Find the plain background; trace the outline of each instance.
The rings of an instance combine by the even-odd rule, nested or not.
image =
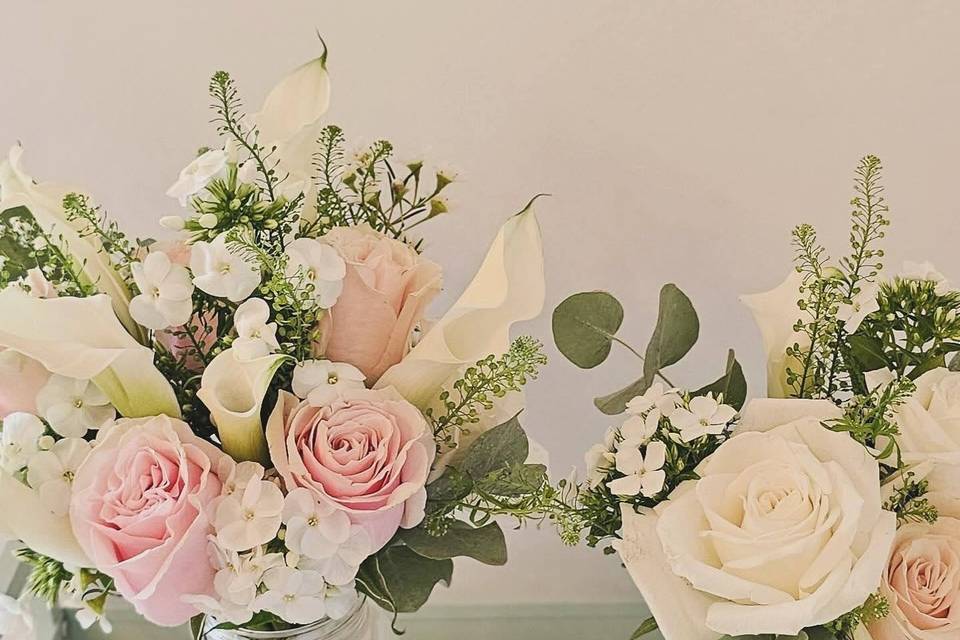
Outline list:
[[[621,353],[594,371],[580,371],[563,359],[550,344],[549,311],[573,291],[601,288],[615,292],[627,309],[623,336],[642,348],[653,326],[659,285],[673,280],[692,297],[701,315],[701,343],[672,377],[696,387],[719,375],[728,346],[738,350],[755,393],[761,392],[763,363],[758,333],[736,296],[776,285],[790,268],[789,229],[798,222],[814,222],[829,247],[844,250],[853,169],[860,155],[873,152],[885,161],[887,193],[894,222],[888,244],[891,266],[907,258],[932,260],[949,276],[960,276],[955,239],[960,229],[957,193],[960,91],[960,5],[950,2],[857,1],[719,2],[505,0],[372,2],[217,0],[59,2],[34,0],[5,6],[0,44],[4,65],[0,87],[0,144],[25,143],[25,162],[36,177],[81,185],[133,234],[160,235],[156,219],[179,210],[163,193],[199,146],[216,144],[207,109],[206,81],[217,68],[231,70],[252,112],[280,75],[318,54],[315,28],[329,43],[334,100],[328,117],[357,142],[389,137],[401,158],[423,157],[459,171],[461,182],[450,189],[453,213],[429,225],[427,253],[446,268],[446,292],[435,309],[438,314],[463,289],[499,225],[537,192],[553,194],[539,205],[546,246],[548,301],[544,316],[522,328],[546,341],[552,364],[530,388],[526,428],[552,452],[553,473],[564,476],[610,423],[590,401],[636,377],[638,363]],[[434,598],[440,604],[637,601],[638,596],[618,563],[594,550],[564,548],[549,529],[510,533],[511,564],[505,569],[461,563],[450,588]]]

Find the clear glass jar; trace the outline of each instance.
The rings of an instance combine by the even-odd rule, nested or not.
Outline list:
[[[217,621],[211,617],[206,618],[203,631],[200,635],[201,640],[377,640],[376,615],[367,599],[360,597],[349,615],[337,620],[326,618],[311,624],[283,631],[269,631],[234,629],[216,629]]]

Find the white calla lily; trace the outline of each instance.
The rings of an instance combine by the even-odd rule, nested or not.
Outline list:
[[[281,141],[290,140],[304,128],[317,122],[328,109],[330,100],[330,79],[326,67],[327,52],[325,46],[322,55],[302,65],[287,75],[270,91],[263,104],[261,111],[254,117],[261,139],[267,141]]]
[[[200,388],[197,395],[210,411],[213,422],[217,428],[224,451],[239,461],[269,462],[269,456],[261,418],[261,409],[264,397],[277,370],[287,356],[276,354],[248,360],[241,359],[234,349],[227,349],[216,356],[203,372]]]
[[[141,342],[146,341],[145,331],[131,318],[128,307],[132,296],[127,285],[114,268],[96,237],[86,233],[84,222],[67,221],[62,201],[67,194],[81,190],[50,183],[37,183],[23,171],[21,164],[23,149],[19,144],[10,149],[7,159],[0,163],[0,212],[21,206],[27,209],[45,234],[53,238],[61,238],[74,260],[75,266],[83,280],[110,297],[116,314],[126,329]]]
[[[116,318],[110,298],[103,294],[85,298],[62,297],[47,299],[35,298],[16,288],[8,288],[0,292],[0,347],[13,350],[39,362],[50,372],[71,378],[92,380],[103,392],[121,415],[128,417],[140,417],[163,414],[179,418],[179,407],[173,390],[169,383],[153,364],[153,352],[133,339]]]
[[[60,561],[70,566],[89,567],[93,565],[80,547],[72,530],[69,515],[55,515],[41,497],[39,493],[5,473],[0,473],[0,504],[8,506],[0,511],[0,536],[19,540],[32,550]]]
[[[376,388],[393,386],[410,402],[422,408],[435,400],[443,387],[453,382],[463,368],[490,354],[500,356],[509,348],[511,325],[515,322],[534,318],[541,312],[545,296],[544,269],[540,229],[531,203],[524,210],[506,222],[495,239],[474,279],[451,309],[433,327],[403,361],[387,370],[377,383]]]
[[[794,331],[794,326],[802,313],[798,306],[801,294],[802,275],[793,269],[786,279],[774,289],[765,292],[741,296],[740,300],[749,308],[760,330],[767,359],[767,376],[768,396],[772,398],[784,398],[790,396],[792,391],[787,383],[787,368],[797,371],[799,367],[799,360],[786,354],[787,346],[799,344],[802,350],[809,345],[809,339],[805,334]]]

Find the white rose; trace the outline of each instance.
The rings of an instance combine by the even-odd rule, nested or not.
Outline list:
[[[938,368],[922,375],[916,380],[917,390],[897,411],[897,421],[900,431],[899,441],[904,461],[909,464],[915,464],[930,460],[960,465],[960,373]]]
[[[808,416],[764,432],[744,430],[723,444],[698,470],[701,479],[684,482],[655,512],[637,514],[628,506],[623,509],[623,539],[618,547],[624,562],[644,596],[665,637],[689,640],[716,640],[724,635],[777,634],[794,635],[804,628],[829,622],[860,605],[877,589],[896,526],[895,514],[882,510],[878,463],[857,441],[821,426],[819,417]],[[766,429],[776,405],[767,404],[757,429]],[[796,412],[790,399],[779,402],[786,416]]]
[[[939,464],[935,466],[927,464],[916,470],[919,477],[925,477],[929,484],[929,491],[925,496],[938,508],[939,518],[935,523],[907,523],[898,530],[882,580],[880,591],[890,605],[890,614],[868,626],[871,640],[943,640],[960,637],[960,466]]]

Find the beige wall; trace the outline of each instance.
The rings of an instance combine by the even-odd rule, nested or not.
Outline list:
[[[198,146],[213,142],[204,87],[212,70],[231,69],[252,105],[281,73],[316,53],[315,26],[328,38],[335,87],[331,118],[356,138],[391,137],[403,151],[454,164],[464,178],[454,197],[456,212],[429,228],[429,254],[447,267],[447,302],[465,283],[499,223],[537,191],[554,194],[540,206],[547,247],[550,309],[570,292],[592,288],[612,289],[628,307],[625,334],[644,344],[655,314],[654,301],[660,283],[674,280],[691,295],[701,312],[703,340],[677,378],[693,386],[718,374],[727,347],[736,347],[755,386],[762,378],[758,335],[735,296],[774,285],[790,267],[789,229],[801,220],[816,223],[832,246],[843,249],[852,170],[860,154],[875,153],[884,159],[893,218],[890,262],[929,257],[949,275],[960,279],[957,159],[960,154],[960,5],[952,2],[863,1],[705,2],[535,0],[340,2],[329,0],[197,0],[51,2],[5,3],[0,45],[4,61],[0,94],[0,144],[23,140],[33,173],[82,184],[133,232],[156,233],[155,219],[177,209],[162,193]],[[513,568],[492,570],[464,562],[444,602],[627,601],[637,597],[616,561],[594,552],[564,550],[549,531],[512,535]],[[581,372],[558,357],[530,392],[529,430],[552,450],[555,472],[564,474],[607,425],[589,399],[628,380],[636,364],[623,357],[593,373]],[[525,329],[549,340],[549,312]]]

